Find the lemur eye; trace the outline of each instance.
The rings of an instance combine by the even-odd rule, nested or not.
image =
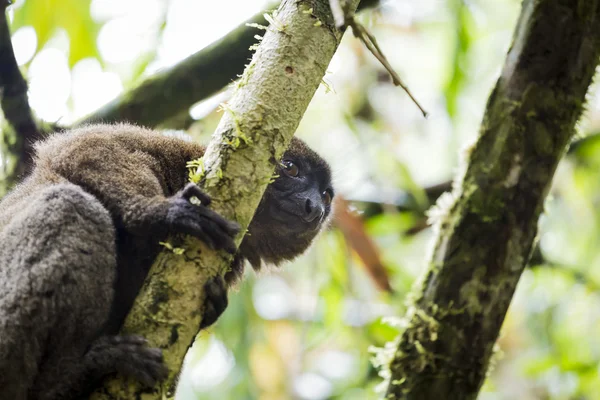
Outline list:
[[[330,205],[332,201],[333,195],[330,189],[327,190],[322,193],[322,195],[323,203],[326,205]]]
[[[282,166],[285,172],[288,176],[294,177],[298,176],[299,170],[297,166],[292,162],[290,161],[285,160],[283,161],[282,162]]]

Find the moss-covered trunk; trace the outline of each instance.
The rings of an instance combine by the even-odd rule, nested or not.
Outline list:
[[[483,382],[504,317],[522,271],[529,257],[536,237],[538,220],[557,165],[571,139],[596,67],[600,50],[600,2],[587,0],[525,0],[510,50],[500,77],[489,99],[477,143],[469,150],[468,163],[463,176],[455,184],[454,195],[436,226],[437,239],[429,260],[428,270],[416,292],[406,317],[407,327],[401,334],[390,366],[391,378],[387,393],[387,399],[475,399]]]
[[[342,33],[334,27],[327,0],[285,0],[273,16],[273,21],[250,64],[246,69],[215,133],[203,159],[203,186],[213,199],[211,206],[223,215],[240,223],[243,230],[247,227],[267,185],[272,177],[275,165],[287,147],[309,103],[320,83],[328,65],[341,39]],[[229,256],[209,250],[198,241],[187,238],[181,243],[171,243],[186,250],[182,256],[166,251],[157,259],[125,324],[124,332],[141,334],[148,338],[151,345],[161,347],[170,370],[170,377],[160,390],[144,392],[134,384],[116,380],[109,382],[91,397],[95,399],[161,399],[173,396],[175,377],[187,350],[197,333],[202,318],[201,307],[204,296],[201,288],[208,279],[226,270],[230,262]],[[353,10],[359,1],[352,0]]]

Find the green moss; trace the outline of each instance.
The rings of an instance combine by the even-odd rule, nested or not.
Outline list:
[[[228,135],[223,135],[223,143],[227,145],[233,149],[238,149],[242,143],[249,145],[253,143],[252,138],[246,135],[242,130],[240,121],[237,115],[231,107],[225,103],[221,103],[221,109],[227,112],[231,116],[235,129],[228,131],[232,133]]]
[[[174,247],[171,243],[167,242],[159,242],[159,244],[171,252],[176,255],[182,255],[185,253],[185,249],[183,248],[178,247]]]
[[[309,14],[313,18],[315,18],[319,24],[318,26],[325,26],[332,32],[338,32],[337,28],[336,28],[328,1],[308,0],[302,0],[298,1],[301,11],[305,14]]]
[[[270,24],[269,26],[282,33],[286,33],[287,25],[280,20],[277,15],[277,9],[270,14],[266,13],[262,15]]]
[[[188,169],[188,175],[189,181],[198,184],[201,182],[204,177],[205,173],[205,165],[202,157],[197,159],[193,160],[187,162],[186,166]]]
[[[266,26],[261,24],[255,23],[246,23],[245,25],[249,27],[250,27],[262,30],[266,30],[269,28]]]
[[[324,78],[321,81],[321,86],[322,84],[325,88],[325,93],[327,94],[331,92],[331,93],[335,93],[335,89],[334,91],[332,87],[328,82],[326,82]]]
[[[370,350],[374,355],[371,361],[375,367],[379,370],[379,374],[383,379],[382,383],[377,387],[378,392],[384,391],[389,385],[400,386],[399,391],[404,395],[412,392],[413,387],[417,385],[417,381],[408,378],[414,376],[429,376],[442,373],[446,375],[453,374],[453,371],[442,370],[440,361],[448,362],[435,352],[436,347],[435,343],[439,340],[442,334],[443,320],[450,316],[456,316],[465,312],[465,308],[456,308],[452,302],[446,308],[434,303],[424,308],[414,303],[409,304],[406,318],[386,319],[390,324],[399,328],[399,335],[393,340],[389,342],[382,348],[371,348]],[[396,394],[391,393],[385,398],[396,399]]]
[[[531,136],[536,152],[541,155],[548,155],[553,154],[555,144],[553,138],[549,133],[546,126],[540,122],[535,122],[530,128],[527,134]]]
[[[406,376],[400,370],[421,372],[428,368],[436,369],[436,358],[435,353],[429,350],[433,342],[437,341],[440,327],[440,323],[434,315],[419,307],[411,305],[407,313],[408,319],[395,319],[392,323],[402,329],[398,336],[393,340],[389,342],[382,348],[371,348],[370,350],[374,355],[372,362],[375,367],[379,369],[379,374],[383,381],[378,387],[378,391],[384,390],[389,384],[397,386],[407,382]],[[400,343],[409,344],[399,348]],[[391,380],[392,375],[397,379]],[[436,307],[436,312],[440,310]]]
[[[480,220],[484,222],[491,223],[496,221],[504,217],[506,212],[505,193],[505,187],[499,188],[489,188],[486,190],[478,190],[473,193],[468,202],[468,211],[479,216]]]
[[[252,51],[256,51],[260,45],[260,44],[262,41],[263,37],[259,35],[255,35],[254,37],[257,41],[258,42],[254,44],[250,46],[249,45],[249,50]]]
[[[161,305],[169,301],[169,289],[166,283],[160,282],[155,286],[155,290],[153,294],[151,304],[148,305],[148,309],[151,315],[156,315],[159,311]]]
[[[247,65],[246,66],[244,72],[239,80],[237,81],[236,86],[237,89],[240,89],[247,85],[252,75],[253,75],[256,63],[252,61]],[[223,109],[227,109],[223,105],[224,103],[220,105]]]
[[[473,315],[483,312],[483,306],[479,300],[481,294],[489,291],[490,289],[488,284],[487,284],[482,280],[486,277],[487,267],[482,265],[474,270],[472,278],[460,288],[460,299],[465,305],[465,309],[472,315]]]

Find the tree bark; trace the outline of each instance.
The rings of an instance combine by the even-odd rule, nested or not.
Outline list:
[[[0,146],[6,159],[2,167],[0,183],[0,197],[4,194],[23,176],[27,173],[32,164],[33,148],[33,143],[41,138],[41,134],[29,105],[27,91],[27,83],[21,74],[14,53],[5,9],[8,5],[8,1],[0,0],[0,104],[5,118],[8,123],[1,127],[1,138]]]
[[[471,147],[464,174],[456,180],[453,196],[445,195],[445,201],[439,202],[439,219],[435,225],[437,236],[426,273],[415,291],[404,321],[406,325],[391,353],[387,399],[475,399],[483,382],[504,317],[522,271],[530,256],[536,237],[538,220],[558,162],[565,152],[583,108],[586,93],[594,74],[600,50],[600,2],[583,0],[525,0],[503,71],[489,99],[477,142]]]
[[[284,0],[251,62],[245,71],[203,158],[205,170],[203,174],[204,187],[213,200],[211,207],[226,217],[238,221],[244,231],[247,227],[278,162],[290,141],[309,103],[320,83],[328,65],[342,37],[342,32],[335,28],[327,0]],[[175,377],[184,356],[197,333],[202,317],[203,285],[210,278],[225,272],[231,261],[228,256],[210,250],[201,243],[191,238],[170,238],[171,245],[185,249],[182,256],[166,250],[156,260],[131,312],[126,321],[123,332],[145,335],[152,346],[162,347],[166,362],[172,372],[162,388],[144,391],[134,383],[115,380],[107,382],[103,388],[92,395],[92,399],[161,399],[174,396]],[[359,0],[351,0],[351,9],[355,10]]]

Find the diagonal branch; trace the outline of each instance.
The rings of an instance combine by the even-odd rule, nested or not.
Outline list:
[[[261,12],[240,25],[223,37],[172,67],[156,74],[144,81],[137,87],[123,94],[75,124],[77,126],[91,123],[102,122],[106,123],[122,121],[132,122],[151,127],[176,116],[197,102],[209,97],[228,85],[241,74],[252,55],[250,47],[258,41],[254,37],[259,31],[255,28],[250,27],[246,24],[267,24]]]
[[[186,111],[196,103],[213,95],[238,78],[253,55],[251,47],[257,43],[256,35],[262,32],[252,26],[269,24],[264,17],[264,11],[255,15],[218,40],[174,66],[149,78],[139,86],[125,93],[76,123],[75,126],[97,122],[106,122],[127,121],[153,127]],[[364,10],[378,5],[380,0],[362,0],[360,8]]]

